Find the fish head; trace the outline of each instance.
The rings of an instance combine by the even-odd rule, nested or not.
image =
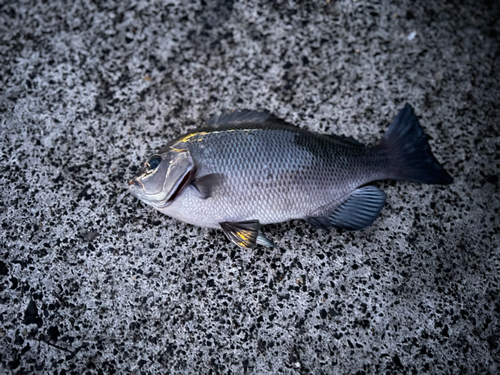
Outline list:
[[[164,208],[170,205],[181,192],[187,186],[193,181],[195,172],[195,164],[188,150],[171,150],[162,153],[153,155],[147,159],[141,168],[135,176],[129,180],[129,189],[130,193],[144,202],[158,209]]]

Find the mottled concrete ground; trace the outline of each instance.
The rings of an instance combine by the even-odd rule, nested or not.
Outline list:
[[[443,2],[379,1],[244,2],[222,1],[139,2],[82,0],[78,1],[3,1],[0,6],[0,373],[243,373],[434,373],[494,374],[500,372],[500,220],[499,216],[500,122],[500,5],[494,1]],[[451,186],[430,186],[408,183],[378,183],[389,195],[381,216],[370,228],[356,233],[319,231],[300,221],[267,226],[265,231],[278,247],[242,251],[229,243],[222,232],[190,226],[153,211],[126,193],[126,181],[144,158],[174,136],[197,127],[212,113],[235,108],[268,109],[296,125],[319,132],[345,134],[367,144],[375,143],[404,102],[413,104],[437,157],[456,180]]]

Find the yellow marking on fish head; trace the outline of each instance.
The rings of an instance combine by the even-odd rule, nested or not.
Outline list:
[[[188,134],[178,141],[178,143],[186,143],[194,141],[201,141],[204,134],[205,135],[209,133],[205,132],[196,132],[194,133]],[[197,139],[191,139],[195,137],[197,137]]]
[[[180,152],[186,152],[189,151],[183,148],[178,148],[172,147],[171,151],[182,153]]]
[[[176,142],[172,145],[169,147],[170,151],[179,152],[186,152],[188,151],[184,146],[189,143],[202,141],[204,135],[209,134],[206,132],[193,132],[195,133],[188,134],[181,138]]]

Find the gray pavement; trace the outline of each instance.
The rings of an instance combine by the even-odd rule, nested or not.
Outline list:
[[[234,1],[2,1],[0,12],[0,373],[80,374],[229,373],[335,374],[404,373],[494,374],[500,372],[500,215],[499,182],[500,154],[500,4],[494,1],[449,2],[315,1],[238,2]],[[222,232],[194,227],[155,212],[128,194],[126,181],[146,157],[174,137],[201,125],[210,115],[225,109],[268,109],[293,124],[313,131],[351,136],[366,144],[374,144],[406,101],[414,107],[437,158],[456,179],[450,187],[388,182],[377,183],[389,196],[380,218],[368,229],[354,233],[316,230],[299,221],[266,226],[263,231],[279,246],[243,251],[229,243]]]

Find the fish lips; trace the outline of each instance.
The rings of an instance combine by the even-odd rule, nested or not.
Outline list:
[[[170,206],[177,196],[179,196],[186,187],[194,180],[196,170],[194,162],[188,151],[173,151],[168,154],[155,171],[141,173],[133,178],[129,182],[129,189],[130,193],[146,203],[160,209]]]

